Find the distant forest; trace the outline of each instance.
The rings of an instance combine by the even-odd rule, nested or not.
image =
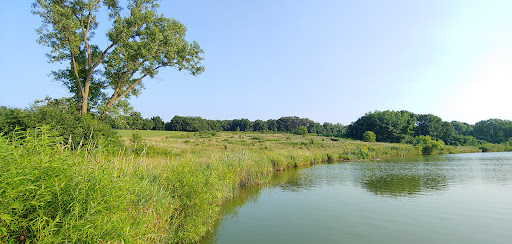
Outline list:
[[[144,119],[139,112],[133,112],[126,114],[109,115],[105,113],[91,113],[86,119],[76,115],[76,109],[58,99],[45,102],[37,103],[26,109],[0,107],[0,134],[7,134],[18,128],[33,128],[46,125],[53,125],[68,133],[81,134],[75,131],[79,128],[95,124],[115,129],[184,131],[188,132],[209,131],[237,131],[246,132],[311,134],[368,141],[416,144],[422,142],[433,143],[440,142],[447,145],[460,146],[479,146],[490,143],[497,144],[503,144],[512,149],[512,121],[497,119],[482,120],[473,125],[457,121],[446,122],[436,115],[428,114],[417,114],[407,111],[376,111],[367,113],[349,125],[326,123],[321,124],[310,119],[293,116],[282,117],[278,119],[260,120],[251,121],[247,118],[228,120],[210,120],[199,117],[191,117],[175,116],[170,122],[165,122],[158,116]],[[79,140],[84,135],[75,137]],[[97,127],[94,132],[99,132]]]
[[[482,120],[474,125],[457,121],[446,122],[436,115],[428,114],[417,114],[407,111],[386,111],[376,111],[367,113],[356,121],[348,125],[325,123],[321,124],[310,119],[293,116],[282,117],[278,119],[260,120],[251,121],[245,118],[229,120],[210,120],[199,117],[189,117],[175,116],[170,122],[165,122],[158,116],[143,119],[140,113],[134,112],[129,115],[124,115],[106,118],[106,122],[116,129],[162,130],[195,132],[200,131],[249,131],[279,133],[294,133],[299,134],[307,128],[307,133],[333,137],[348,138],[360,140],[366,139],[362,136],[367,132],[374,132],[376,142],[389,142],[414,144],[416,139],[421,136],[429,136],[432,140],[443,141],[446,145],[465,146],[477,146],[487,143],[509,143],[512,139],[512,121],[497,119]]]

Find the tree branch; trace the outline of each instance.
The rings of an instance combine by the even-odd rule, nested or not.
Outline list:
[[[130,91],[137,85],[141,82],[141,80],[147,76],[147,74],[144,75],[140,77],[141,78],[136,79],[136,81],[126,88],[122,94],[118,96],[114,97],[114,93],[109,100],[107,104],[107,106],[111,106],[122,98],[127,95],[129,91]]]
[[[96,62],[94,62],[94,66],[93,64],[92,69],[95,69],[98,65],[102,63],[104,58],[110,49],[116,45],[116,43],[112,43],[111,45],[104,50]]]
[[[75,76],[76,77],[81,94],[83,96],[84,91],[82,85],[82,83],[79,76],[77,68],[77,63],[75,58],[74,55],[71,55],[72,57],[73,68]]]

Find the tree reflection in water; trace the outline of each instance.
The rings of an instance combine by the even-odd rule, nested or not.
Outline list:
[[[367,191],[379,196],[396,197],[413,197],[425,194],[432,191],[439,191],[446,190],[449,179],[449,175],[445,165],[446,158],[442,155],[438,156],[426,157],[403,158],[388,160],[383,160],[383,162],[372,162],[353,165],[356,169],[352,169],[354,181]]]

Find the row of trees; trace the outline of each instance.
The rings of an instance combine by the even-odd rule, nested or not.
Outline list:
[[[128,115],[122,115],[114,117],[109,117],[105,118],[112,127],[116,129],[129,129],[152,130],[185,131],[189,132],[206,131],[254,131],[263,132],[267,131],[289,133],[297,133],[301,127],[307,128],[307,132],[321,135],[341,137],[345,136],[347,127],[340,124],[325,123],[321,124],[306,118],[301,118],[293,116],[282,117],[276,120],[270,119],[266,121],[260,120],[251,121],[247,118],[228,120],[209,120],[199,117],[189,117],[175,116],[170,122],[164,123],[162,119],[158,116],[147,119],[142,117],[140,113],[133,112]]]
[[[154,116],[150,118],[143,118],[139,112],[132,112],[127,115],[119,115],[114,117],[110,116],[102,116],[101,119],[115,129],[121,129],[142,130],[165,130],[165,122],[158,116]]]
[[[512,121],[497,119],[482,120],[474,125],[456,121],[447,122],[432,114],[415,114],[408,111],[377,111],[368,113],[349,125],[326,123],[320,124],[309,119],[292,116],[283,117],[276,119],[250,121],[249,119],[218,120],[209,120],[198,117],[189,117],[175,116],[170,122],[164,122],[160,116],[145,118],[138,112],[130,111],[128,115],[111,116],[98,114],[95,116],[101,119],[104,123],[115,129],[161,130],[194,132],[201,131],[246,131],[292,133],[301,134],[309,133],[327,136],[343,137],[367,141],[390,142],[416,144],[420,142],[419,138],[428,138],[433,141],[440,141],[448,145],[461,145],[478,146],[488,143],[503,144],[507,143],[512,145]],[[69,130],[80,127],[80,123],[92,119],[92,114],[85,118],[77,118],[78,114],[69,101],[65,99],[47,99],[37,102],[32,106],[25,110],[13,108],[0,107],[0,133],[8,134],[16,128],[31,128],[48,124],[54,124],[62,129]],[[83,137],[82,132],[81,136],[76,136],[77,141]]]
[[[262,132],[267,131],[287,133],[298,133],[300,128],[306,128],[308,133],[328,136],[341,137],[382,142],[407,143],[416,144],[419,136],[427,136],[433,140],[443,141],[446,145],[464,145],[477,146],[487,142],[494,143],[506,143],[512,136],[512,121],[496,119],[483,120],[474,125],[457,121],[445,122],[440,117],[430,114],[417,114],[407,111],[375,111],[366,114],[348,126],[340,124],[325,123],[321,124],[306,118],[301,118],[294,116],[282,117],[278,119],[260,120],[251,121],[246,118],[230,120],[209,120],[199,117],[188,117],[176,116],[170,121],[166,123],[158,116],[146,119],[137,112],[133,112],[129,115],[123,115],[107,119],[114,129],[128,129],[161,130],[194,132],[199,131],[255,131]]]
[[[344,136],[346,127],[341,124],[335,124],[327,123],[321,124],[313,121],[307,118],[301,118],[293,116],[282,117],[276,120],[270,119],[266,121],[260,120],[251,121],[247,119],[221,120],[207,120],[200,117],[187,117],[175,116],[166,126],[166,130],[181,131],[199,131],[203,130],[226,131],[260,131],[258,132],[268,131],[290,133],[297,133],[301,127],[307,128],[308,133],[312,133],[329,136],[336,136],[340,137]]]
[[[414,143],[415,137],[424,136],[428,136],[434,140],[440,140],[449,145],[471,145],[475,146],[486,142],[497,143],[503,143],[508,141],[512,136],[512,121],[496,119],[483,120],[473,125],[467,123],[456,121],[449,122],[443,121],[440,117],[430,114],[415,114],[408,111],[374,111],[366,114],[350,125],[347,130],[347,136],[356,139],[363,140],[363,134],[367,131],[371,131],[375,133],[377,141],[384,142],[391,142]]]

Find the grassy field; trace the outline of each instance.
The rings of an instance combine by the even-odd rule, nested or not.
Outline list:
[[[134,133],[139,133],[142,137],[147,138],[155,137],[170,136],[182,134],[187,132],[168,131],[164,131],[146,130],[140,130],[136,131],[130,130],[117,130],[118,135],[122,137],[132,137],[130,136]]]
[[[0,231],[0,243],[22,243],[26,242],[47,243],[77,242],[84,243],[190,243],[196,242],[215,227],[215,221],[221,216],[221,206],[226,200],[234,197],[242,186],[264,184],[271,180],[275,172],[291,167],[344,160],[362,160],[386,157],[415,155],[419,153],[414,146],[402,144],[373,143],[309,135],[274,134],[235,132],[209,132],[119,131],[125,146],[114,153],[99,146],[89,150],[70,150],[61,144],[62,138],[56,137],[44,130],[28,131],[16,139],[0,138]],[[477,150],[476,148],[451,148],[451,152],[467,152]]]
[[[373,143],[312,135],[305,136],[289,134],[282,134],[247,132],[178,132],[156,131],[120,131],[120,135],[125,143],[129,144],[131,135],[136,134],[141,136],[144,143],[151,147],[150,151],[165,151],[172,156],[193,155],[200,158],[241,152],[252,153],[268,156],[280,156],[289,158],[294,161],[292,166],[314,163],[343,160],[372,159],[381,157],[414,155],[418,153],[413,146],[403,144]]]

